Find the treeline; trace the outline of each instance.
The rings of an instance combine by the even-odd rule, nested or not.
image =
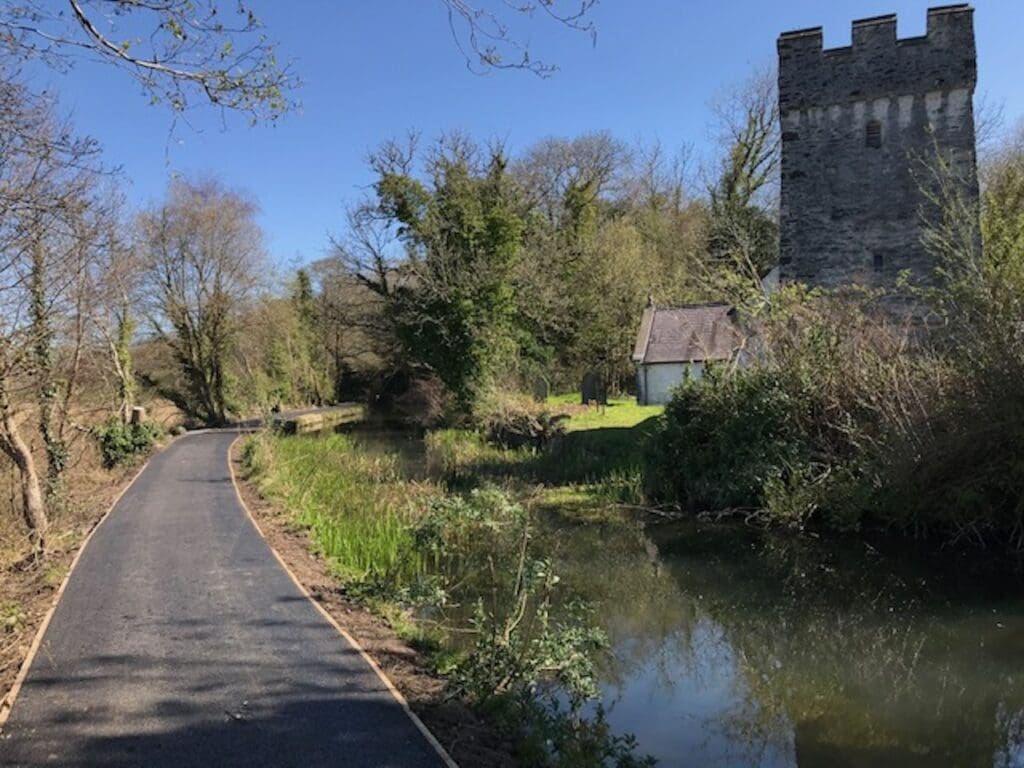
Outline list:
[[[121,177],[105,165],[97,142],[78,135],[51,99],[34,93],[11,77],[0,77],[0,450],[10,462],[15,480],[13,510],[23,518],[29,553],[38,558],[47,548],[51,518],[69,507],[68,473],[87,459],[83,437],[107,467],[149,449],[160,430],[133,411],[142,391],[147,399],[167,395],[193,421],[220,425],[245,406],[233,398],[239,328],[252,305],[263,258],[262,236],[253,220],[255,207],[242,196],[210,182],[172,184],[165,204],[139,214],[129,211],[120,188]]]
[[[667,153],[660,145],[632,147],[606,133],[543,140],[512,156],[502,145],[484,145],[460,134],[445,135],[423,147],[417,138],[383,144],[369,159],[376,179],[372,194],[349,211],[344,229],[335,237],[333,255],[301,272],[295,293],[310,328],[315,328],[334,398],[361,393],[429,424],[470,419],[481,402],[495,389],[573,389],[586,371],[597,371],[614,390],[630,389],[635,376],[630,358],[639,316],[649,296],[664,304],[733,298],[759,289],[759,277],[775,260],[777,230],[773,205],[778,145],[774,93],[769,79],[758,78],[735,92],[720,112],[723,135],[721,158],[700,180],[686,153]]]

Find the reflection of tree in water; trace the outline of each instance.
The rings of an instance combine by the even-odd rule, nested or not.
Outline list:
[[[664,568],[656,552],[644,547],[649,544],[640,525],[624,521],[610,521],[583,525],[553,525],[545,527],[539,545],[553,557],[555,570],[563,580],[566,601],[581,598],[595,609],[594,618],[607,633],[615,654],[601,665],[602,678],[614,687],[635,673],[638,667],[656,665],[663,673],[664,685],[670,687],[679,665],[679,652],[687,654],[686,667],[699,668],[701,646],[692,640],[700,618],[695,601],[680,593],[678,584]],[[673,652],[666,655],[665,648],[672,648]]]
[[[997,711],[997,732],[1005,735],[1004,743],[1000,745],[993,762],[993,768],[1019,768],[1024,765],[1024,709],[1010,711],[1001,703]]]
[[[571,590],[593,602],[616,651],[604,670],[607,681],[618,687],[641,669],[657,668],[667,691],[684,675],[690,684],[716,672],[707,665],[722,663],[723,651],[736,667],[734,704],[725,720],[707,725],[744,750],[741,763],[758,764],[767,755],[791,755],[799,765],[1024,765],[1021,731],[1024,707],[1024,621],[1020,603],[981,599],[988,587],[965,578],[940,582],[913,557],[880,557],[792,538],[768,536],[743,529],[688,525],[655,527],[646,536],[635,526],[611,523],[549,530],[547,543],[558,552],[559,568]]]

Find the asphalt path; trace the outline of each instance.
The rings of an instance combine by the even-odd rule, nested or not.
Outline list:
[[[153,459],[88,543],[54,614],[0,739],[0,766],[243,766],[257,768],[264,766],[439,766],[442,760],[367,663],[321,615],[285,573],[239,503],[229,474],[228,449],[236,433],[212,432],[183,437]]]

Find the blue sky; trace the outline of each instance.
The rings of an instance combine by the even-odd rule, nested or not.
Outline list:
[[[227,119],[212,110],[190,114],[191,126],[179,126],[169,142],[171,117],[165,109],[151,107],[129,76],[83,61],[66,74],[44,73],[36,81],[53,89],[81,132],[91,134],[104,145],[107,162],[123,167],[132,204],[141,206],[160,199],[172,173],[212,175],[255,196],[271,253],[280,264],[317,259],[326,253],[328,233],[339,230],[344,206],[358,198],[371,179],[365,166],[367,152],[382,141],[414,129],[429,137],[457,128],[481,139],[503,139],[513,152],[541,138],[605,129],[630,142],[660,140],[668,149],[691,143],[699,155],[709,151],[710,101],[725,88],[774,60],[776,35],[790,29],[823,25],[827,47],[848,44],[852,19],[897,11],[900,37],[923,34],[928,3],[899,0],[698,0],[603,0],[593,12],[598,41],[537,20],[527,31],[533,53],[560,66],[549,80],[513,70],[474,76],[451,40],[443,7],[438,0],[252,0],[251,4],[280,45],[280,59],[291,60],[305,84],[297,95],[302,107],[276,124],[250,128],[243,119]],[[1024,0],[977,0],[975,18],[979,55],[979,96],[1002,106],[1010,123],[1024,115],[1020,37],[1024,24]]]

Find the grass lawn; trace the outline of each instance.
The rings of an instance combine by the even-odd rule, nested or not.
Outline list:
[[[610,398],[607,406],[589,407],[585,409],[580,405],[578,392],[561,395],[555,395],[548,398],[547,403],[553,407],[564,406],[576,406],[578,413],[575,409],[566,425],[569,432],[607,428],[631,428],[652,417],[660,415],[664,410],[664,406],[641,406],[637,404],[635,397]]]
[[[634,398],[616,398],[603,407],[580,406],[578,393],[550,397],[546,403],[553,411],[565,411],[571,416],[565,423],[568,432],[544,451],[529,448],[506,449],[490,444],[478,433],[455,429],[435,431],[427,436],[428,463],[437,474],[458,485],[473,485],[485,481],[517,481],[533,487],[540,485],[545,502],[552,504],[586,501],[593,503],[621,502],[639,503],[643,495],[642,468],[646,443],[656,426],[656,419],[665,409],[660,406],[638,406]]]

